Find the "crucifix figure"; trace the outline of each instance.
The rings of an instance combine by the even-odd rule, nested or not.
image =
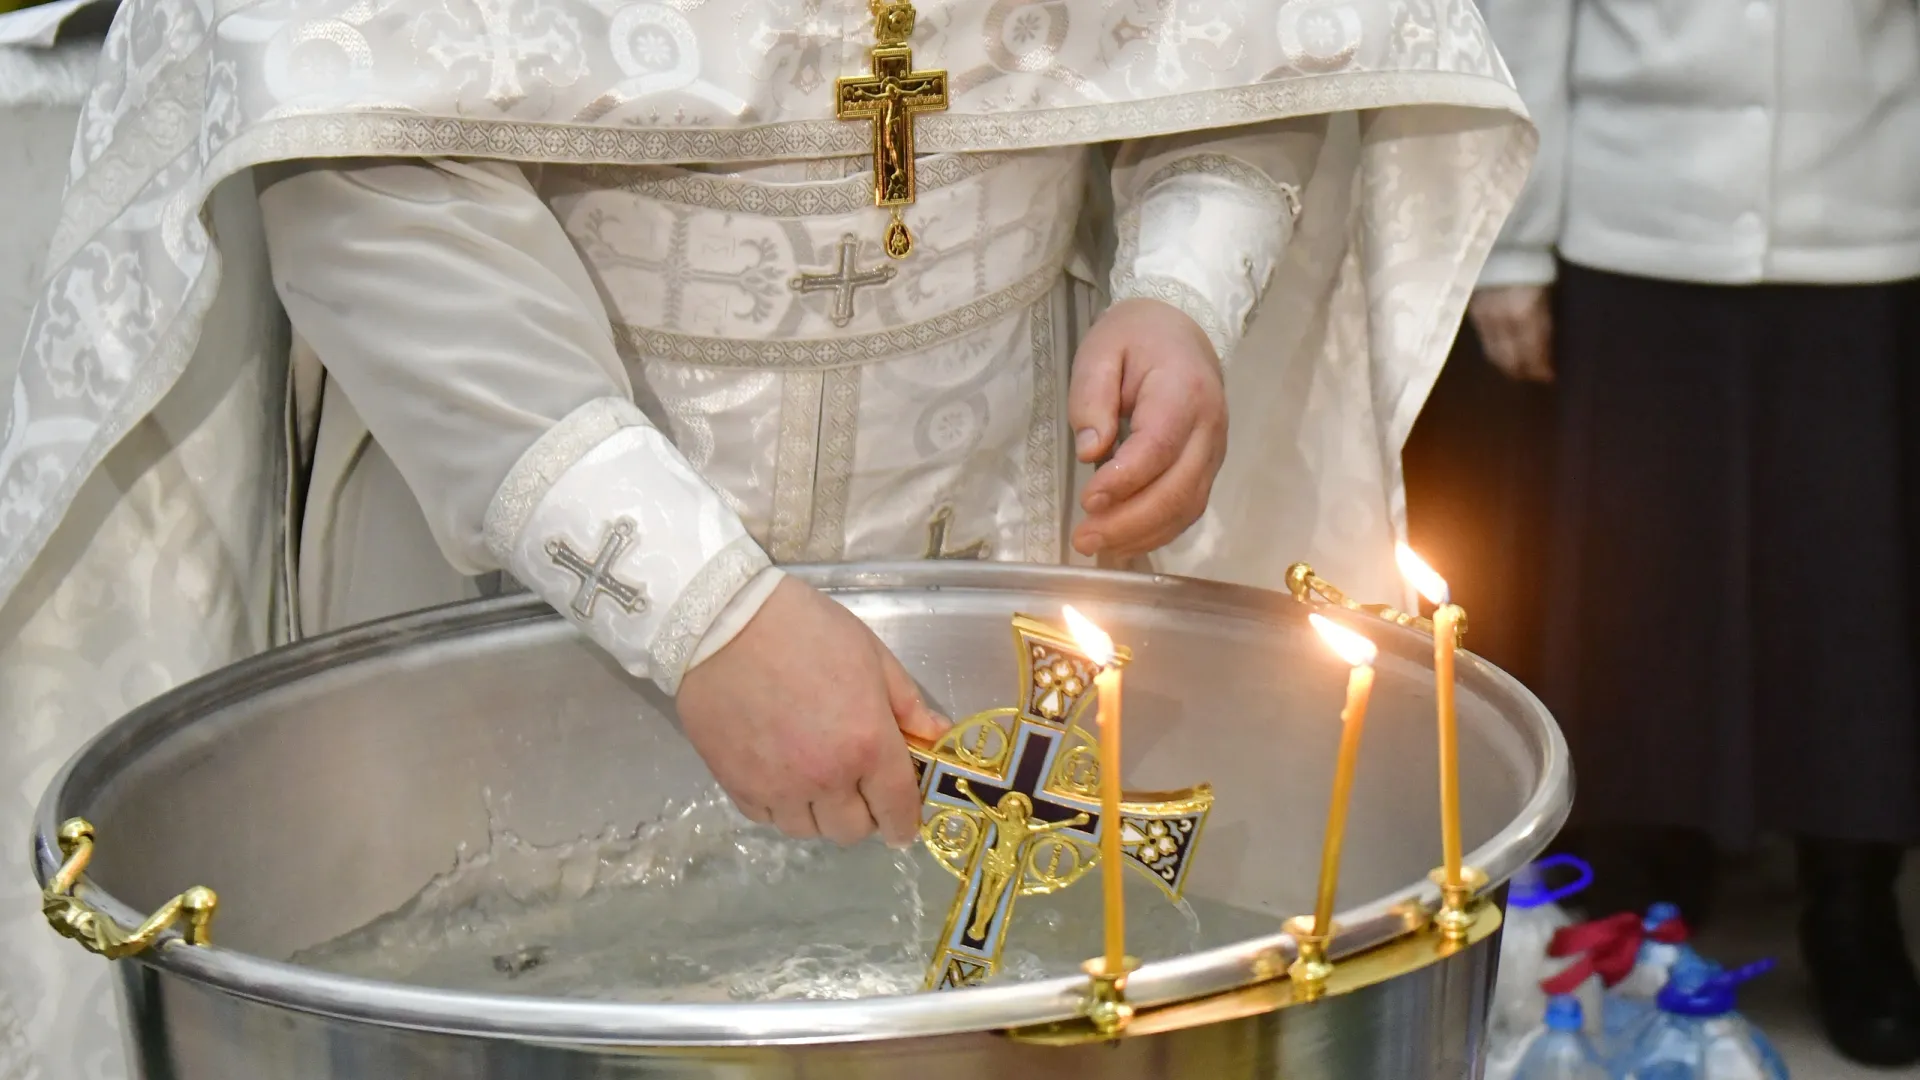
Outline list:
[[[938,861],[961,881],[928,969],[925,985],[931,991],[980,983],[997,969],[1017,896],[1048,894],[1070,886],[1097,865],[1102,828],[1121,828],[1123,857],[1173,898],[1180,897],[1191,855],[1214,799],[1206,784],[1183,792],[1123,797],[1120,822],[1101,821],[1096,742],[1077,720],[1093,701],[1096,666],[1063,633],[1025,616],[1016,616],[1013,628],[1021,662],[1020,706],[983,712],[955,725],[930,747],[913,747],[923,801],[922,839]]]
[[[941,111],[948,107],[948,72],[938,69],[914,71],[912,49],[905,43],[912,34],[914,16],[911,4],[876,5],[876,36],[880,43],[870,50],[871,75],[836,79],[836,116],[842,120],[863,120],[871,123],[875,206],[894,209],[894,217],[885,234],[885,250],[889,256],[901,260],[911,253],[913,240],[901,218],[899,208],[915,201],[914,116],[920,112]]]
[[[1014,791],[1003,793],[995,806],[990,807],[974,794],[967,780],[963,778],[956,782],[957,790],[975,804],[992,827],[992,840],[979,845],[977,857],[981,867],[981,886],[973,920],[967,932],[973,938],[984,938],[990,918],[1010,883],[1026,869],[1025,864],[1033,853],[1032,842],[1038,837],[1056,830],[1081,827],[1089,822],[1088,814],[1080,813],[1061,821],[1035,823],[1032,803],[1024,794]]]
[[[580,585],[570,605],[571,611],[582,620],[590,619],[600,596],[605,595],[629,614],[645,609],[644,589],[621,580],[614,574],[614,567],[637,535],[637,523],[623,516],[614,522],[595,557],[589,561],[562,538],[550,539],[545,546],[546,552],[554,564],[578,578]]]
[[[896,276],[896,269],[885,266],[863,271],[857,268],[858,241],[853,235],[842,236],[839,246],[838,266],[835,272],[819,274],[803,273],[791,279],[790,288],[802,294],[831,291],[834,295],[830,318],[835,326],[845,327],[853,318],[856,289],[887,284]]]

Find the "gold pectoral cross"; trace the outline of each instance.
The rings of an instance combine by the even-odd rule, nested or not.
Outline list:
[[[870,49],[871,75],[836,79],[836,116],[842,120],[863,120],[871,123],[875,206],[893,209],[893,217],[885,233],[883,248],[890,257],[903,260],[911,253],[914,241],[903,220],[900,208],[915,202],[916,186],[913,128],[917,113],[945,110],[948,105],[947,71],[937,69],[914,71],[912,50],[906,43],[913,30],[915,11],[910,3],[881,4],[876,0],[874,7],[877,45]]]

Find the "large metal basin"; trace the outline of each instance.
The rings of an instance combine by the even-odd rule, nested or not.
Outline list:
[[[1208,583],[1049,568],[931,563],[800,570],[874,627],[950,716],[1008,704],[1014,683],[1007,622],[1016,610],[1052,619],[1064,601],[1084,607],[1136,653],[1128,675],[1126,765],[1129,785],[1170,787],[1210,780],[1219,796],[1187,893],[1273,913],[1271,934],[1145,965],[1128,986],[1141,1017],[1120,1041],[1060,1046],[1028,1038],[1035,1024],[1071,1020],[1083,1008],[1083,977],[847,1002],[646,1005],[455,993],[331,976],[280,961],[394,909],[487,832],[480,791],[491,790],[517,834],[547,843],[646,820],[669,797],[708,782],[706,771],[673,726],[671,703],[623,674],[536,600],[509,597],[419,614],[283,649],[184,686],[111,726],[58,776],[38,812],[34,863],[43,883],[60,864],[55,831],[68,816],[95,822],[101,845],[81,894],[129,925],[191,883],[220,892],[214,947],[170,943],[117,967],[138,1069],[171,1080],[657,1077],[979,1080],[984,1077],[1453,1079],[1477,1074],[1497,938],[1449,950],[1421,923],[1438,898],[1426,877],[1440,857],[1430,638],[1365,616],[1342,615],[1380,644],[1379,676],[1349,826],[1337,954],[1374,969],[1365,987],[1295,1004],[1279,976],[1294,953],[1282,919],[1310,907],[1346,671],[1311,635],[1305,606],[1284,595]],[[1510,677],[1464,654],[1459,669],[1464,830],[1471,861],[1498,883],[1541,850],[1564,819],[1571,791],[1564,744],[1545,710]]]

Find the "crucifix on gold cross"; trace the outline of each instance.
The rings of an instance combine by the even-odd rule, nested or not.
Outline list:
[[[913,71],[913,53],[898,27],[882,35],[883,43],[870,49],[871,75],[836,79],[836,116],[842,120],[866,120],[872,125],[875,206],[894,209],[894,219],[886,230],[884,247],[890,257],[903,260],[911,251],[913,242],[897,208],[913,203],[916,192],[913,122],[917,113],[944,110],[948,103],[947,71],[936,69]],[[906,32],[910,34],[911,22],[907,15]]]
[[[1016,707],[987,710],[956,724],[931,745],[911,745],[922,798],[922,840],[940,864],[960,881],[924,980],[927,991],[979,984],[997,971],[1018,897],[1049,894],[1072,885],[1098,864],[1103,831],[1119,829],[1121,858],[1174,899],[1180,898],[1194,851],[1213,802],[1212,788],[1204,784],[1179,792],[1123,793],[1118,821],[1102,820],[1097,741],[1079,719],[1096,698],[1095,676],[1099,668],[1068,635],[1030,618],[1016,615],[1013,627],[1021,674]]]

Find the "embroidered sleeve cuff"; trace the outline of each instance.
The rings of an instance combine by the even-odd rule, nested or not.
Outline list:
[[[712,622],[699,641],[686,669],[690,672],[730,643],[758,613],[785,576],[776,566],[764,569],[734,595]]]
[[[519,460],[494,498],[486,516],[486,539],[491,552],[517,579],[579,625],[628,670],[674,693],[710,626],[735,596],[771,563],[736,516],[632,402],[609,398],[584,405],[558,424]]]
[[[1142,298],[1156,299],[1181,309],[1205,331],[1224,363],[1230,358],[1290,239],[1300,206],[1297,190],[1236,157],[1217,153],[1199,153],[1168,163],[1146,183],[1137,202],[1121,218],[1111,293],[1114,301]]]

